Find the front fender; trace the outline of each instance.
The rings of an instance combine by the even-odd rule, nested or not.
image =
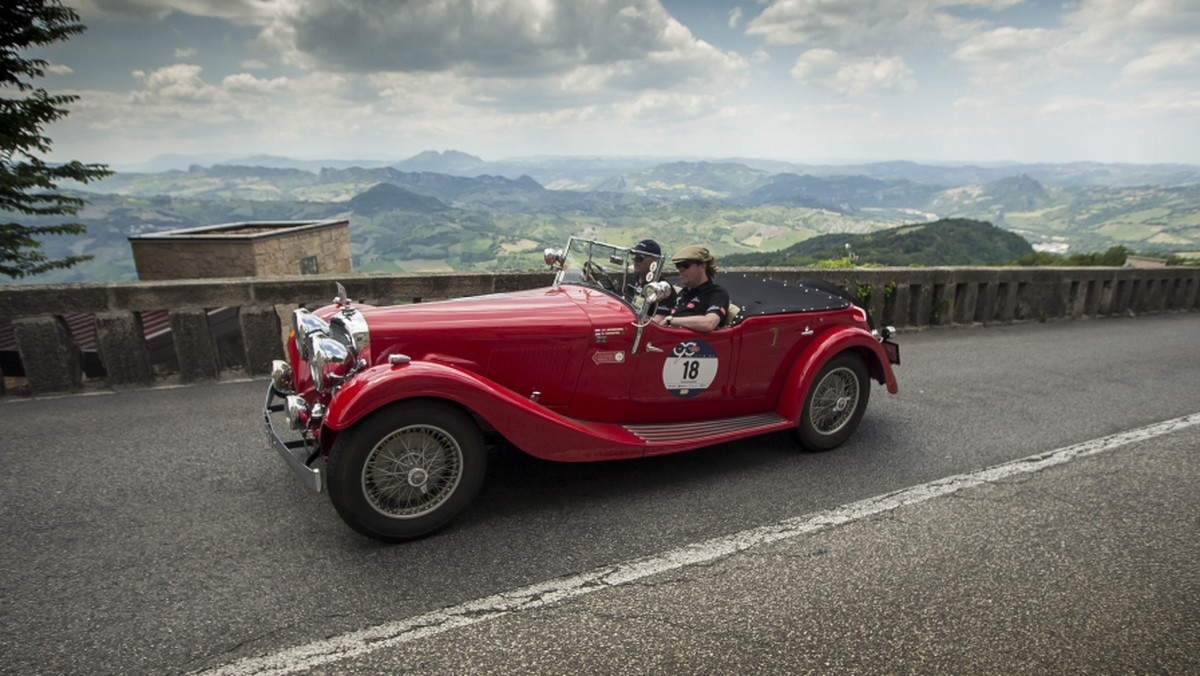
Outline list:
[[[330,402],[323,423],[326,428],[336,431],[347,429],[378,408],[403,399],[435,398],[454,402],[483,419],[509,441],[531,455],[548,460],[575,461],[640,457],[645,451],[645,442],[618,425],[590,423],[562,416],[540,404],[517,394],[475,373],[452,365],[426,361],[414,361],[402,364],[373,366],[358,374],[340,389]]]
[[[821,338],[808,346],[800,356],[788,377],[776,411],[780,416],[793,421],[799,420],[805,400],[818,372],[832,358],[845,350],[854,350],[859,353],[872,377],[885,386],[890,394],[898,393],[898,385],[890,363],[878,338],[863,329],[852,326],[840,326],[822,334]]]

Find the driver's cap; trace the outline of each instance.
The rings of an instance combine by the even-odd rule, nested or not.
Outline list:
[[[704,263],[708,263],[714,260],[708,249],[699,245],[688,245],[676,252],[672,258],[672,262],[677,263],[688,261],[699,261]]]

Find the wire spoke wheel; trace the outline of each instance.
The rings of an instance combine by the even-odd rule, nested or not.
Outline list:
[[[870,382],[865,365],[858,355],[848,351],[838,354],[827,362],[819,371],[810,388],[797,425],[793,432],[800,445],[809,451],[824,451],[832,449],[844,442],[856,429],[866,410],[870,393]]]
[[[383,541],[400,541],[423,537],[444,527],[471,502],[479,491],[486,471],[487,455],[482,435],[473,418],[453,404],[428,400],[397,402],[379,409],[337,437],[327,460],[329,497],[345,522],[358,532]]]
[[[848,368],[842,367],[829,372],[815,387],[810,413],[810,421],[815,430],[823,434],[835,434],[848,423],[857,409],[857,405],[860,394],[860,386],[856,375]]]
[[[382,440],[372,449],[363,467],[362,478],[362,490],[369,504],[380,513],[395,518],[409,518],[424,515],[435,509],[453,493],[462,477],[463,455],[459,444],[445,430],[427,425],[414,425],[396,431]]]

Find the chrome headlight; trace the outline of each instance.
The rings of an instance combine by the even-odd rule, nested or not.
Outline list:
[[[369,342],[369,330],[365,317],[355,308],[347,306],[330,318],[328,335],[349,346],[356,355],[362,355]]]
[[[293,372],[289,363],[282,360],[272,360],[271,378],[272,384],[277,393],[288,394],[294,394],[293,381]]]
[[[313,335],[308,343],[311,356],[309,363],[314,385],[319,392],[326,392],[341,384],[356,370],[357,358],[353,351],[341,342],[321,335]]]
[[[294,311],[292,320],[295,342],[300,358],[307,361],[312,357],[309,349],[310,337],[316,335],[328,335],[330,330],[329,323],[310,313],[307,309],[301,308]]]
[[[310,418],[310,413],[307,402],[303,397],[296,395],[291,395],[285,399],[286,404],[285,411],[287,420],[291,429],[300,430],[305,428]]]
[[[645,285],[643,289],[643,294],[647,303],[656,303],[670,296],[671,289],[670,282],[661,281],[650,283]]]

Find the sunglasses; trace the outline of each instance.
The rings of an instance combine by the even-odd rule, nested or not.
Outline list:
[[[682,261],[675,264],[676,269],[681,270],[690,268],[694,265],[698,265],[700,263],[697,261]]]
[[[633,261],[637,263],[643,262],[646,256],[636,255],[634,256],[633,257]]]

